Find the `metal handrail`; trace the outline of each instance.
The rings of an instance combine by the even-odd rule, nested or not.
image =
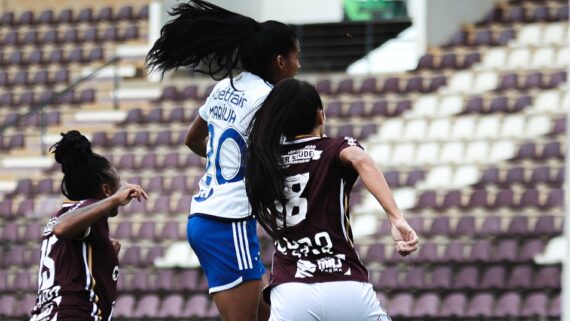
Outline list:
[[[9,123],[0,126],[0,136],[8,127],[16,126],[23,120],[31,116],[36,113],[40,112],[41,140],[42,150],[45,154],[44,142],[44,138],[46,130],[46,123],[44,109],[46,106],[50,105],[73,90],[86,81],[91,79],[103,69],[110,65],[115,65],[114,74],[114,87],[113,97],[114,107],[118,109],[117,98],[118,75],[117,64],[121,58],[115,57],[94,70],[88,75],[78,79],[64,89],[58,92],[56,92],[46,100],[32,105],[28,112],[16,116],[14,120]]]

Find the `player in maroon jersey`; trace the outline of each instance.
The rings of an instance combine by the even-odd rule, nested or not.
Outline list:
[[[355,251],[350,227],[349,202],[350,191],[358,176],[383,207],[392,224],[392,234],[397,251],[404,257],[417,249],[418,241],[416,234],[403,217],[381,172],[356,140],[352,138],[329,138],[324,136],[325,117],[321,100],[316,90],[308,83],[293,79],[287,79],[276,85],[256,114],[251,130],[246,173],[247,193],[254,213],[260,223],[273,238],[276,249],[273,260],[271,281],[266,293],[270,291],[271,307],[271,320],[303,321],[310,320],[342,321],[353,320],[389,320],[386,312],[382,309],[368,280],[368,273]]]
[[[64,202],[62,208],[49,221],[43,231],[40,266],[38,274],[38,297],[32,313],[31,321],[48,321],[57,320],[90,321],[111,320],[113,307],[116,297],[116,287],[119,271],[118,262],[119,242],[110,238],[107,220],[108,216],[116,216],[118,207],[126,205],[133,199],[149,198],[141,186],[126,184],[120,186],[120,179],[116,170],[107,159],[92,152],[90,142],[76,130],[62,135],[62,139],[51,148],[57,162],[61,164],[64,175],[61,187],[62,192],[70,201]]]

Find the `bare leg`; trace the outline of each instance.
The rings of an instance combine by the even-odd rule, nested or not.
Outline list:
[[[251,280],[243,283],[234,288],[213,294],[213,298],[223,321],[257,321],[258,313],[261,297],[262,281],[258,280]]]
[[[270,316],[270,307],[261,296],[260,299],[258,311],[258,316],[257,321],[268,321]],[[269,283],[269,279],[266,273],[262,277],[261,283],[262,285],[262,289],[266,287]]]

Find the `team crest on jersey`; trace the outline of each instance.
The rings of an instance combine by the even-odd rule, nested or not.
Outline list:
[[[117,266],[115,266],[112,273],[112,277],[113,281],[117,282],[116,281],[118,280],[119,272],[119,267]]]
[[[317,150],[315,145],[305,145],[302,149],[298,149],[290,151],[287,155],[282,155],[282,160],[284,165],[289,165],[302,163],[306,163],[312,160],[319,160],[322,154],[322,150]]]
[[[357,143],[356,139],[346,136],[348,137],[344,137],[347,142],[348,145],[353,146],[357,146]]]

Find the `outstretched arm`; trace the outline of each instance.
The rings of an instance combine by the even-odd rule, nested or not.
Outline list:
[[[401,255],[407,255],[417,249],[418,241],[416,233],[408,224],[397,206],[391,191],[382,173],[376,166],[374,161],[365,151],[358,147],[354,146],[350,146],[341,151],[339,157],[342,163],[346,166],[352,167],[359,175],[368,191],[376,198],[385,211],[392,225],[392,235],[396,243],[396,248]]]
[[[190,148],[193,152],[202,157],[206,157],[207,145],[208,129],[208,125],[206,121],[198,114],[197,114],[185,137],[185,145]]]
[[[53,230],[54,235],[61,239],[68,239],[82,236],[89,227],[100,219],[108,215],[114,210],[121,206],[127,205],[131,200],[135,198],[140,201],[142,198],[149,199],[146,193],[139,185],[124,184],[117,192],[111,196],[88,206],[70,211],[58,217]]]

